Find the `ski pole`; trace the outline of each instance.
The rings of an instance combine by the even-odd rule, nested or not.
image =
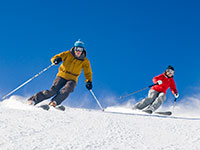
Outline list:
[[[44,72],[54,65],[55,64],[52,64],[50,65],[37,74],[35,75],[31,78],[16,88],[9,93],[3,97],[1,98],[3,99],[7,98],[7,97],[22,87],[28,83],[32,80],[37,77]]]
[[[175,105],[176,107],[176,102],[177,98],[174,99],[173,108],[173,112],[174,114]]]
[[[96,97],[92,90],[90,90],[90,91],[97,103],[101,109],[103,112],[104,110]]]
[[[152,87],[153,86],[158,84],[154,84],[152,85],[151,85],[142,89],[138,90],[123,96],[120,96],[120,99],[127,97],[134,94],[142,91]]]

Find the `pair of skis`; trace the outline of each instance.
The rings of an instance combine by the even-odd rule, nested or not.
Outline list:
[[[49,104],[44,104],[39,106],[37,106],[45,110],[49,110],[51,106],[52,107],[56,109],[61,111],[65,111],[65,107],[63,105],[59,105],[54,107],[52,106],[47,105]]]
[[[154,112],[151,110],[150,110],[146,109],[148,110],[143,110],[141,111],[149,114],[155,113],[154,114],[167,115],[168,115],[168,116],[172,114],[172,112],[170,111],[165,111],[157,112],[159,111]]]

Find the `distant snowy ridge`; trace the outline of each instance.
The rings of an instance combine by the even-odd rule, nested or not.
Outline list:
[[[185,150],[200,150],[200,116],[195,116],[195,119],[190,119],[187,115],[183,114],[182,119],[175,118],[175,116],[171,117],[162,117],[138,115],[122,115],[122,113],[131,113],[130,109],[123,107],[110,107],[106,109],[107,111],[120,112],[120,113],[105,113],[97,110],[92,110],[72,108],[66,107],[66,111],[62,112],[54,109],[47,111],[25,104],[25,98],[17,96],[13,96],[8,99],[0,103],[0,149],[4,150],[5,149],[14,150],[18,149],[23,150],[31,149],[32,150],[97,150],[134,150],[132,149],[141,150],[172,150],[176,149]],[[177,110],[180,108],[178,105]]]

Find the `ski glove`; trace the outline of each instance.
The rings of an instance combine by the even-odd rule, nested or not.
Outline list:
[[[89,90],[93,89],[92,88],[92,82],[90,81],[89,80],[86,84],[86,88]]]
[[[55,65],[59,64],[62,60],[62,58],[60,57],[58,57],[54,59],[54,63]]]
[[[176,99],[180,96],[178,95],[180,94],[176,93],[174,95]]]
[[[162,80],[158,80],[157,83],[159,85],[161,85],[163,83]]]

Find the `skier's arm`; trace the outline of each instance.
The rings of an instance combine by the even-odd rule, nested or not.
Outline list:
[[[68,52],[63,52],[61,53],[56,55],[51,58],[51,62],[54,63],[55,59],[60,58],[61,58],[61,61],[65,60],[66,56],[67,58]]]
[[[156,84],[157,84],[158,81],[162,79],[161,78],[162,74],[160,75],[159,75],[153,78],[153,83]]]
[[[90,63],[88,59],[86,59],[84,64],[83,65],[83,70],[85,78],[85,82],[89,82],[88,81],[92,82],[92,72]]]
[[[178,93],[174,80],[172,78],[171,82],[170,87],[172,94],[176,96]]]

